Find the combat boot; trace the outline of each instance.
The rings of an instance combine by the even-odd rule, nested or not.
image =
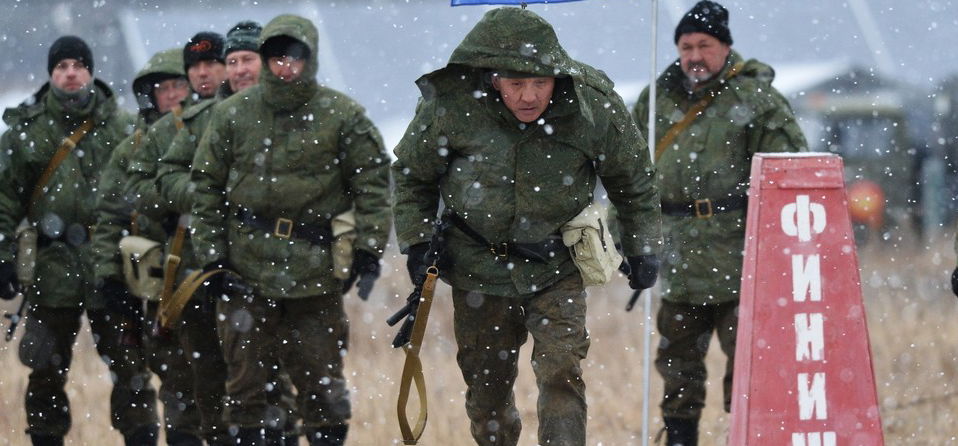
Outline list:
[[[53,436],[34,434],[30,434],[31,441],[33,446],[63,446],[63,437],[57,436]]]
[[[665,417],[664,419],[666,430],[666,446],[697,446],[698,432],[698,419],[692,419]]]
[[[310,446],[343,446],[348,432],[348,425],[344,424],[317,428],[312,428],[307,430],[307,436]]]
[[[171,430],[167,432],[167,444],[170,446],[202,446],[203,444],[202,440],[198,437],[192,434],[186,432]]]
[[[125,446],[156,446],[158,439],[158,425],[144,425],[139,427],[129,434],[124,436],[124,442]]]

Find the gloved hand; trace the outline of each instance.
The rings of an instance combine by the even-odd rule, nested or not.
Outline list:
[[[205,302],[204,311],[211,311],[215,305],[211,305],[223,296],[252,294],[252,289],[241,277],[236,274],[231,272],[215,274],[204,282],[209,302]],[[204,273],[220,269],[225,269],[233,271],[234,269],[227,259],[220,259],[203,266]]]
[[[15,265],[11,262],[0,263],[0,299],[5,300],[10,300],[14,299],[19,289],[19,282],[17,277]]]
[[[358,296],[364,301],[368,299],[376,279],[380,276],[381,268],[378,257],[362,249],[358,249],[354,251],[354,256],[350,271],[350,275],[344,283],[343,290],[344,295],[349,290],[358,278],[357,291]]]
[[[115,279],[103,279],[96,291],[104,297],[108,308],[112,311],[135,321],[139,321],[142,317],[142,312],[143,304],[142,300],[131,294],[128,290],[125,284]]]
[[[956,268],[953,272],[951,278],[951,283],[953,294],[957,295],[958,297],[958,267],[956,267]]]
[[[629,287],[636,290],[646,289],[652,287],[656,281],[660,262],[655,255],[642,255],[640,256],[629,256],[627,259],[630,270],[629,279]]]
[[[425,274],[427,267],[425,263],[425,256],[429,249],[429,243],[423,242],[409,247],[407,251],[407,259],[406,261],[407,271],[413,284],[416,284],[418,279]]]

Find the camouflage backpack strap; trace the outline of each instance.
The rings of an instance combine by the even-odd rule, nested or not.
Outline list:
[[[137,210],[133,210],[130,215],[131,221],[130,227],[131,231],[131,235],[138,236],[140,233],[140,229],[139,225],[138,218],[140,214]],[[134,130],[133,139],[133,147],[132,152],[135,153],[141,145],[143,135],[143,131],[140,127]]]
[[[70,136],[64,139],[42,173],[40,178],[35,185],[30,198],[27,211],[27,215],[31,214],[34,206],[39,200],[43,193],[44,189],[57,169],[60,165],[88,132],[93,128],[94,124],[92,119],[86,119],[78,128],[72,132]]]
[[[671,145],[675,138],[680,134],[710,105],[713,100],[719,93],[717,91],[715,94],[707,95],[688,110],[681,120],[672,126],[658,142],[655,148],[655,162],[659,159],[667,146]],[[727,81],[731,79],[741,71],[745,64],[744,62],[739,62],[732,67],[723,80]]]

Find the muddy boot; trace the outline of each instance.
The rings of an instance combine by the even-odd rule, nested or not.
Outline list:
[[[307,430],[307,436],[310,446],[343,446],[348,432],[348,425],[337,425],[318,428],[312,428]]]
[[[665,417],[664,420],[666,427],[666,446],[697,446],[698,432],[698,419],[689,419]]]
[[[30,434],[31,441],[33,446],[63,446],[63,437],[57,436],[53,436],[34,434]]]
[[[199,437],[190,433],[175,430],[167,431],[167,444],[170,446],[202,446],[203,442]]]
[[[159,426],[155,425],[144,425],[139,427],[129,434],[124,436],[124,442],[125,446],[157,446]]]

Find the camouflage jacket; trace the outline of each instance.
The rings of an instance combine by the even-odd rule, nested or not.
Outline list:
[[[691,94],[685,84],[685,77],[676,60],[657,80],[656,117],[656,141],[660,141],[667,131],[684,116],[689,109],[706,95],[716,95],[708,108],[665,148],[656,163],[659,192],[664,203],[687,203],[706,198],[713,200],[745,195],[748,188],[752,155],[758,152],[782,152],[806,150],[807,144],[786,99],[770,85],[775,73],[770,67],[755,60],[745,61],[733,50],[722,72],[711,81]],[[663,215],[665,247],[661,271],[665,280],[663,298],[675,302],[695,304],[718,303],[737,300],[740,284],[745,217],[745,209],[702,218]],[[643,134],[648,134],[648,88],[640,96],[633,115]],[[732,67],[741,63],[739,73],[723,82]]]
[[[381,257],[390,229],[388,156],[385,152],[379,133],[358,104],[342,93],[320,86],[316,83],[318,39],[316,29],[307,19],[284,14],[270,22],[263,30],[260,42],[276,36],[289,36],[307,45],[311,55],[299,80],[286,83],[271,73],[264,59],[259,84],[248,88],[215,105],[210,115],[209,125],[200,140],[192,164],[191,179],[195,186],[192,221],[194,250],[203,265],[226,258],[242,277],[262,295],[269,298],[294,298],[341,293],[342,285],[332,274],[330,246],[295,237],[283,238],[244,223],[239,217],[241,212],[253,213],[263,221],[289,220],[297,227],[302,224],[316,226],[327,225],[334,216],[355,208],[358,236],[353,247]]]
[[[85,109],[69,113],[45,84],[31,99],[17,107],[5,110],[3,118],[10,128],[0,139],[0,252],[0,262],[14,261],[15,252],[14,231],[24,216],[36,224],[40,237],[50,239],[49,243],[41,242],[36,265],[34,284],[28,296],[32,303],[54,307],[101,307],[106,303],[93,293],[93,266],[89,233],[95,222],[94,201],[102,166],[106,165],[114,149],[132,130],[133,118],[117,108],[113,91],[104,83],[94,79],[95,94]],[[55,171],[41,197],[28,215],[28,207],[34,186],[65,138],[89,118],[94,124],[93,129],[82,139]]]
[[[162,116],[149,101],[141,101],[140,116],[133,134],[123,140],[112,154],[109,161],[102,171],[99,183],[96,201],[97,222],[92,238],[95,279],[100,280],[108,278],[123,281],[123,276],[118,247],[119,241],[123,236],[131,233],[131,225],[134,214],[134,205],[123,192],[129,178],[127,172],[132,156],[141,145],[143,138],[149,127]],[[160,52],[154,55],[147,64],[134,78],[134,84],[152,74],[162,73],[183,75],[182,49],[177,48]],[[166,238],[165,232],[159,222],[144,216],[139,216],[137,220],[140,235],[150,239],[160,241]]]
[[[655,253],[660,241],[659,201],[647,148],[620,97],[613,90],[613,83],[600,71],[571,59],[561,47],[550,24],[533,13],[515,8],[501,8],[488,12],[453,53],[447,66],[417,80],[423,95],[415,117],[395,151],[397,159],[393,166],[396,189],[395,213],[398,238],[401,250],[429,240],[440,200],[490,242],[536,243],[559,236],[560,227],[596,199],[597,176],[620,213],[626,237],[622,247],[627,255]],[[545,264],[514,255],[498,260],[489,249],[456,228],[447,232],[444,252],[452,266],[442,272],[442,278],[454,287],[502,296],[521,296],[541,290],[577,271],[565,246],[553,252]],[[537,122],[523,125],[506,107],[488,79],[491,70],[510,70],[557,78],[552,103]]]

